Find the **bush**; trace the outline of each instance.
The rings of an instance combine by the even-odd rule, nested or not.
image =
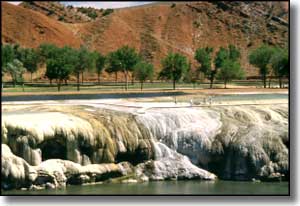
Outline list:
[[[95,10],[94,8],[88,7],[90,8],[81,7],[77,9],[79,10],[78,11],[84,14],[93,19],[97,18],[98,16],[98,15]]]
[[[65,19],[65,17],[63,16],[59,16],[58,20],[60,21],[64,21]]]
[[[55,13],[54,12],[53,10],[49,10],[48,14],[47,15],[49,16]]]
[[[171,8],[177,7],[176,6],[176,4],[174,3],[172,3]]]
[[[93,19],[95,19],[99,16],[98,15],[95,11],[90,11],[92,12],[88,12],[87,15],[89,17]]]
[[[104,12],[102,14],[102,16],[106,16],[112,13],[113,13],[114,10],[112,9],[108,9],[104,10]]]
[[[195,28],[199,28],[201,25],[199,22],[195,21],[194,20],[193,24]]]

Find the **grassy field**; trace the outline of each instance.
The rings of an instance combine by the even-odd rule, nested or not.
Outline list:
[[[58,92],[56,84],[51,85],[46,83],[39,83],[35,84],[24,84],[24,86],[18,85],[16,87],[6,84],[2,90],[2,94],[9,93],[32,92]],[[98,91],[102,92],[105,91],[111,92],[116,91],[125,91],[125,84],[121,83],[116,84],[111,82],[107,82],[99,85],[92,83],[85,83],[80,86],[80,91],[84,92],[87,91],[95,92]],[[262,81],[234,81],[227,85],[228,88],[262,88]],[[172,90],[173,88],[172,83],[166,82],[157,82],[153,83],[144,83],[143,91],[152,90]],[[190,83],[177,83],[175,88],[180,90],[185,89],[209,89],[209,83],[203,83],[199,84],[199,83],[194,84]],[[74,84],[62,85],[61,88],[61,92],[68,92],[77,91],[77,86],[73,83]],[[136,83],[132,84],[130,82],[128,90],[139,91],[141,86],[137,81]],[[216,82],[212,87],[218,89],[224,88],[223,82]],[[278,81],[272,81],[270,85],[273,88],[278,86]]]

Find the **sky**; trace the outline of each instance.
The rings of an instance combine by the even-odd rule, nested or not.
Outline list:
[[[152,2],[142,1],[62,1],[63,4],[68,5],[72,5],[76,7],[86,7],[103,8],[118,8],[136,6],[146,4]],[[15,2],[10,1],[8,2],[16,5],[20,3],[22,2],[20,1],[13,1]]]

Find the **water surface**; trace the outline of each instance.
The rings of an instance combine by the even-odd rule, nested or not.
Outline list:
[[[179,194],[188,195],[259,195],[288,195],[289,182],[262,182],[258,183],[254,182],[225,181],[218,181],[214,182],[206,181],[192,181],[169,181],[151,182],[139,183],[117,184],[108,183],[104,184],[79,186],[68,186],[64,189],[31,191],[12,190],[8,191],[2,191],[3,195],[70,195],[74,194],[85,195],[165,195],[181,195]]]

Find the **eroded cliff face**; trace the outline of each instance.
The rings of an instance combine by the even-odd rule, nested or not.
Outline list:
[[[141,113],[129,108],[118,109],[111,107],[74,106],[59,104],[50,105],[4,106],[2,117],[2,188],[41,187],[57,187],[69,184],[80,184],[98,182],[114,178],[123,181],[140,181],[174,179],[191,179],[214,180],[218,177],[222,179],[241,180],[283,178],[288,176],[288,105],[234,106],[201,107],[179,108],[150,108]]]

